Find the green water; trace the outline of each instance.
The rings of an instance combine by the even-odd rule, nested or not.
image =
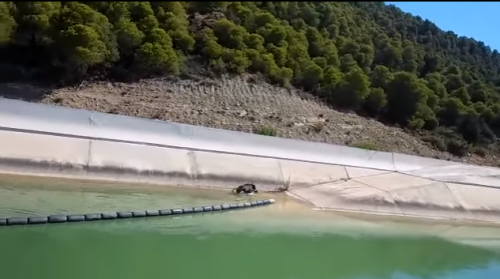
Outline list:
[[[486,244],[487,249],[443,239],[429,235],[389,235],[380,233],[382,226],[373,223],[350,220],[350,228],[344,219],[325,217],[324,213],[312,214],[288,214],[279,203],[268,207],[243,211],[176,217],[163,217],[144,219],[22,227],[0,227],[0,261],[1,279],[154,279],[158,278],[193,279],[207,278],[232,279],[268,278],[277,279],[418,279],[428,278],[451,279],[500,279],[500,252]],[[55,186],[33,181],[28,181],[0,180],[0,216],[4,217],[62,213],[80,213],[142,209],[153,209],[212,204],[234,201],[235,197],[222,193],[150,189],[141,189],[74,185],[73,189]]]

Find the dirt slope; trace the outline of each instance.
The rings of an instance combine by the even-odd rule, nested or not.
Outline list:
[[[103,82],[97,83],[84,83],[77,87],[71,87],[53,90],[45,90],[31,86],[15,84],[3,84],[1,94],[8,97],[22,98],[37,102],[125,115],[143,117],[250,133],[262,127],[271,127],[276,130],[277,136],[312,141],[354,146],[368,146],[379,150],[390,151],[436,158],[465,161],[481,164],[497,165],[498,159],[489,155],[482,157],[472,155],[459,159],[453,157],[449,154],[436,150],[418,138],[398,128],[385,126],[379,122],[350,113],[339,112],[330,108],[309,94],[295,90],[290,90],[252,82],[250,78],[243,76],[236,78],[226,78],[218,80],[204,78],[185,80],[153,79],[131,84]]]

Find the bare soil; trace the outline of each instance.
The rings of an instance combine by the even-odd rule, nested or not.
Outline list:
[[[479,164],[497,166],[499,161],[495,155],[487,154],[483,157],[472,154],[462,158],[457,158],[448,153],[437,150],[414,134],[397,127],[387,126],[373,119],[362,117],[353,113],[339,111],[331,108],[310,94],[294,89],[286,89],[263,83],[256,83],[251,76],[214,79],[209,78],[181,79],[150,79],[135,83],[85,82],[78,86],[53,89],[42,88],[31,85],[13,84],[1,84],[0,91],[4,97],[22,99],[35,102],[123,115],[134,116],[251,133],[263,127],[269,127],[277,131],[277,136],[310,141],[353,146],[369,146],[374,149]]]

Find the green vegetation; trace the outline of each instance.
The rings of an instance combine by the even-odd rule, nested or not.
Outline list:
[[[361,142],[353,145],[353,147],[360,148],[360,149],[373,150],[378,150],[378,149],[375,144],[374,144],[370,142]]]
[[[266,126],[262,126],[255,129],[254,133],[267,136],[277,136],[277,132],[275,128],[274,127]]]
[[[0,76],[3,80],[44,79],[73,82],[92,77],[132,80],[151,76],[188,74],[187,61],[196,61],[214,73],[261,73],[271,83],[302,88],[322,98],[331,105],[352,110],[414,130],[423,130],[428,141],[439,149],[462,155],[477,147],[488,147],[491,151],[500,133],[500,54],[480,42],[443,31],[431,22],[413,16],[382,2],[0,2]]]

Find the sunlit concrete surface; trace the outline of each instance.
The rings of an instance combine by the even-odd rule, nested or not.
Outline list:
[[[500,223],[500,169],[392,153],[371,151],[347,147],[270,137],[120,116],[0,99],[0,172],[5,173],[77,178],[207,188],[231,189],[240,183],[255,183],[260,190],[269,191],[288,186],[290,195],[308,202],[320,209],[388,215],[491,222]]]
[[[463,220],[478,220],[490,222],[500,222],[500,189],[481,186],[440,182],[399,173],[389,173],[385,174],[378,174],[356,178],[352,178],[346,181],[340,181],[307,187],[290,188],[290,193],[312,203],[322,209],[395,215]]]

